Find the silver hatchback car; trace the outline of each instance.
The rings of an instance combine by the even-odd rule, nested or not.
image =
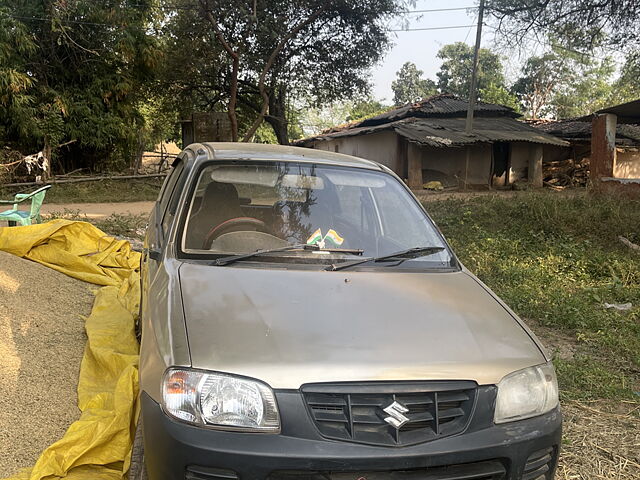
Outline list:
[[[335,479],[550,480],[554,475],[562,435],[555,370],[539,341],[499,298],[462,266],[419,202],[396,175],[381,164],[349,156],[301,148],[250,144],[212,143],[191,145],[178,156],[151,215],[142,264],[141,349],[140,374],[142,420],[136,436],[130,477],[157,480],[269,479],[274,480]]]

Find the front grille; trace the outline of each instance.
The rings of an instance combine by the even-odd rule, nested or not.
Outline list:
[[[523,473],[522,480],[546,480],[551,478],[553,462],[554,460],[554,451],[553,446],[545,449],[535,452],[529,456],[525,465]]]
[[[315,385],[304,387],[303,392],[308,409],[321,434],[328,438],[377,445],[391,445],[402,446],[424,442],[459,433],[464,430],[469,420],[476,394],[474,382],[423,382],[400,384],[355,384]],[[394,416],[402,421],[408,420],[397,428],[384,419]],[[384,410],[394,404],[398,405],[395,412],[388,413]]]
[[[423,480],[427,479],[450,480],[503,480],[506,475],[506,470],[500,461],[486,461],[480,462],[422,469],[391,471],[383,472],[379,471],[369,472],[307,472],[283,471],[273,472],[267,480],[351,480],[362,478],[369,480]]]

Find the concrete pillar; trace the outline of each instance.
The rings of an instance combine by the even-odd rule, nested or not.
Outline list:
[[[543,187],[543,174],[542,170],[543,158],[543,145],[539,144],[532,149],[532,153],[529,159],[528,168],[528,182],[531,186],[536,187]]]
[[[613,177],[616,160],[616,151],[615,142],[617,117],[613,114],[595,114],[592,123],[591,151],[590,162],[590,176],[593,182],[601,177]]]

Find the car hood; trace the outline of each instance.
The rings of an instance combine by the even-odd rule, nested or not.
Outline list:
[[[305,383],[345,381],[458,379],[473,380],[480,384],[495,384],[505,375],[518,369],[544,362],[545,358],[530,336],[518,322],[479,282],[466,272],[413,273],[370,271],[336,272],[251,268],[240,265],[221,267],[186,262],[179,269],[187,334],[193,367],[237,374],[264,380],[274,388],[298,388]]]

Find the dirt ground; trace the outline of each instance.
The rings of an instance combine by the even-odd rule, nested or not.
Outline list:
[[[555,480],[640,480],[640,403],[632,402],[612,402],[598,401],[586,403],[572,401],[563,403],[563,414],[564,418],[563,439],[560,461]]]
[[[564,421],[560,462],[556,476],[556,480],[640,480],[640,402],[598,400],[589,402],[562,401],[562,409]],[[578,348],[576,339],[565,333],[540,325],[528,318],[526,322],[544,344],[550,354],[561,359],[572,359]]]
[[[20,468],[32,466],[43,449],[60,438],[71,423],[77,419],[80,413],[77,407],[77,388],[78,374],[86,340],[83,316],[89,316],[94,297],[88,285],[44,266],[0,251],[0,376],[0,453],[0,479],[14,473]]]

